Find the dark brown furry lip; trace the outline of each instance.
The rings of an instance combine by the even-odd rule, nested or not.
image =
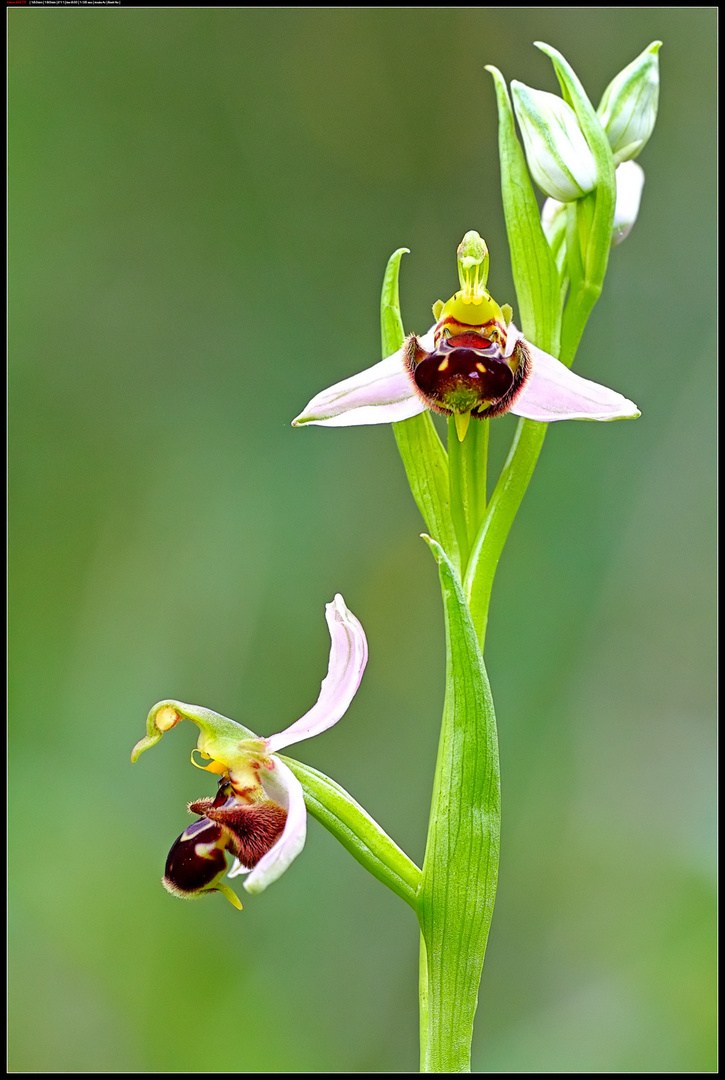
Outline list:
[[[530,372],[531,364],[529,352],[520,340],[509,357],[505,357],[500,343],[489,339],[476,332],[471,331],[443,339],[430,354],[422,348],[417,338],[408,338],[405,349],[405,362],[417,395],[433,410],[446,415],[468,412],[478,419],[499,415],[509,410],[520,392]]]

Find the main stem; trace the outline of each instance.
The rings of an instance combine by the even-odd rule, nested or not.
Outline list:
[[[472,418],[464,439],[460,441],[452,415],[448,421],[449,503],[458,545],[460,577],[464,579],[472,546],[475,541],[486,510],[486,484],[489,429],[489,421]]]

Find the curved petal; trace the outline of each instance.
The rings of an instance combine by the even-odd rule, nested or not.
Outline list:
[[[635,418],[641,415],[635,404],[617,392],[574,373],[559,361],[530,343],[526,342],[532,361],[531,374],[510,410],[514,414],[530,419],[545,422],[576,419],[606,421],[620,419]],[[507,340],[507,355],[513,348],[516,340],[523,337],[511,323]]]
[[[416,395],[403,361],[403,347],[395,353],[369,368],[324,390],[314,397],[299,416],[293,420],[293,426],[312,424],[323,426],[353,426],[394,422],[410,418],[424,411],[427,407]],[[433,348],[433,328],[419,340],[427,352]]]
[[[326,617],[331,639],[331,647],[327,674],[321,685],[320,694],[316,703],[305,715],[283,731],[268,738],[266,742],[268,752],[275,753],[282,748],[311,737],[334,725],[346,712],[359,686],[367,660],[368,650],[365,633],[359,621],[347,608],[341,594],[336,594],[333,602],[326,605]]]
[[[279,878],[302,850],[306,839],[306,810],[302,786],[286,765],[278,757],[272,759],[274,768],[260,777],[262,784],[268,796],[287,810],[287,819],[282,833],[277,841],[250,872],[243,884],[246,891],[253,894],[260,893]],[[246,872],[244,867],[235,865],[227,876],[232,877]]]

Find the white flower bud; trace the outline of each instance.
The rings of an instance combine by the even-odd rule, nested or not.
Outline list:
[[[523,138],[529,168],[536,183],[546,195],[560,202],[568,202],[582,197],[596,187],[597,175],[595,159],[580,128],[574,111],[564,100],[553,94],[533,89],[517,81],[511,81],[513,102]]]
[[[613,154],[615,166],[636,157],[648,140],[654,128],[658,109],[659,81],[658,51],[662,42],[655,41],[613,79],[603,94],[597,113],[607,135]]]
[[[627,237],[637,219],[644,182],[644,171],[636,162],[628,161],[618,166],[615,173],[616,187],[616,199],[611,246],[615,246]]]

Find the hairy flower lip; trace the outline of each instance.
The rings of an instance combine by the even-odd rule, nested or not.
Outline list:
[[[507,327],[505,358],[512,354],[518,342],[522,342],[531,358],[531,371],[520,392],[507,411],[525,418],[545,422],[569,419],[606,421],[637,418],[641,413],[634,403],[617,392],[576,374],[554,357],[528,342],[512,322]],[[389,423],[409,418],[425,411],[429,406],[415,393],[406,364],[407,341],[398,351],[377,364],[328,388],[315,396],[293,422],[293,426],[311,425],[337,427]],[[425,352],[433,351],[435,325],[424,336],[415,339]]]
[[[506,353],[499,340],[492,340],[472,330],[439,339],[435,349],[430,353],[425,353],[413,335],[408,340],[405,359],[414,392],[430,409],[448,416],[463,413],[469,413],[479,419],[500,415],[510,409],[521,391],[530,369],[530,359],[527,348],[515,341],[512,350]]]
[[[226,872],[226,861],[223,849],[223,828],[218,824],[203,817],[188,826],[172,845],[167,858],[162,882],[169,892],[180,897],[188,898],[198,894],[207,888]]]

